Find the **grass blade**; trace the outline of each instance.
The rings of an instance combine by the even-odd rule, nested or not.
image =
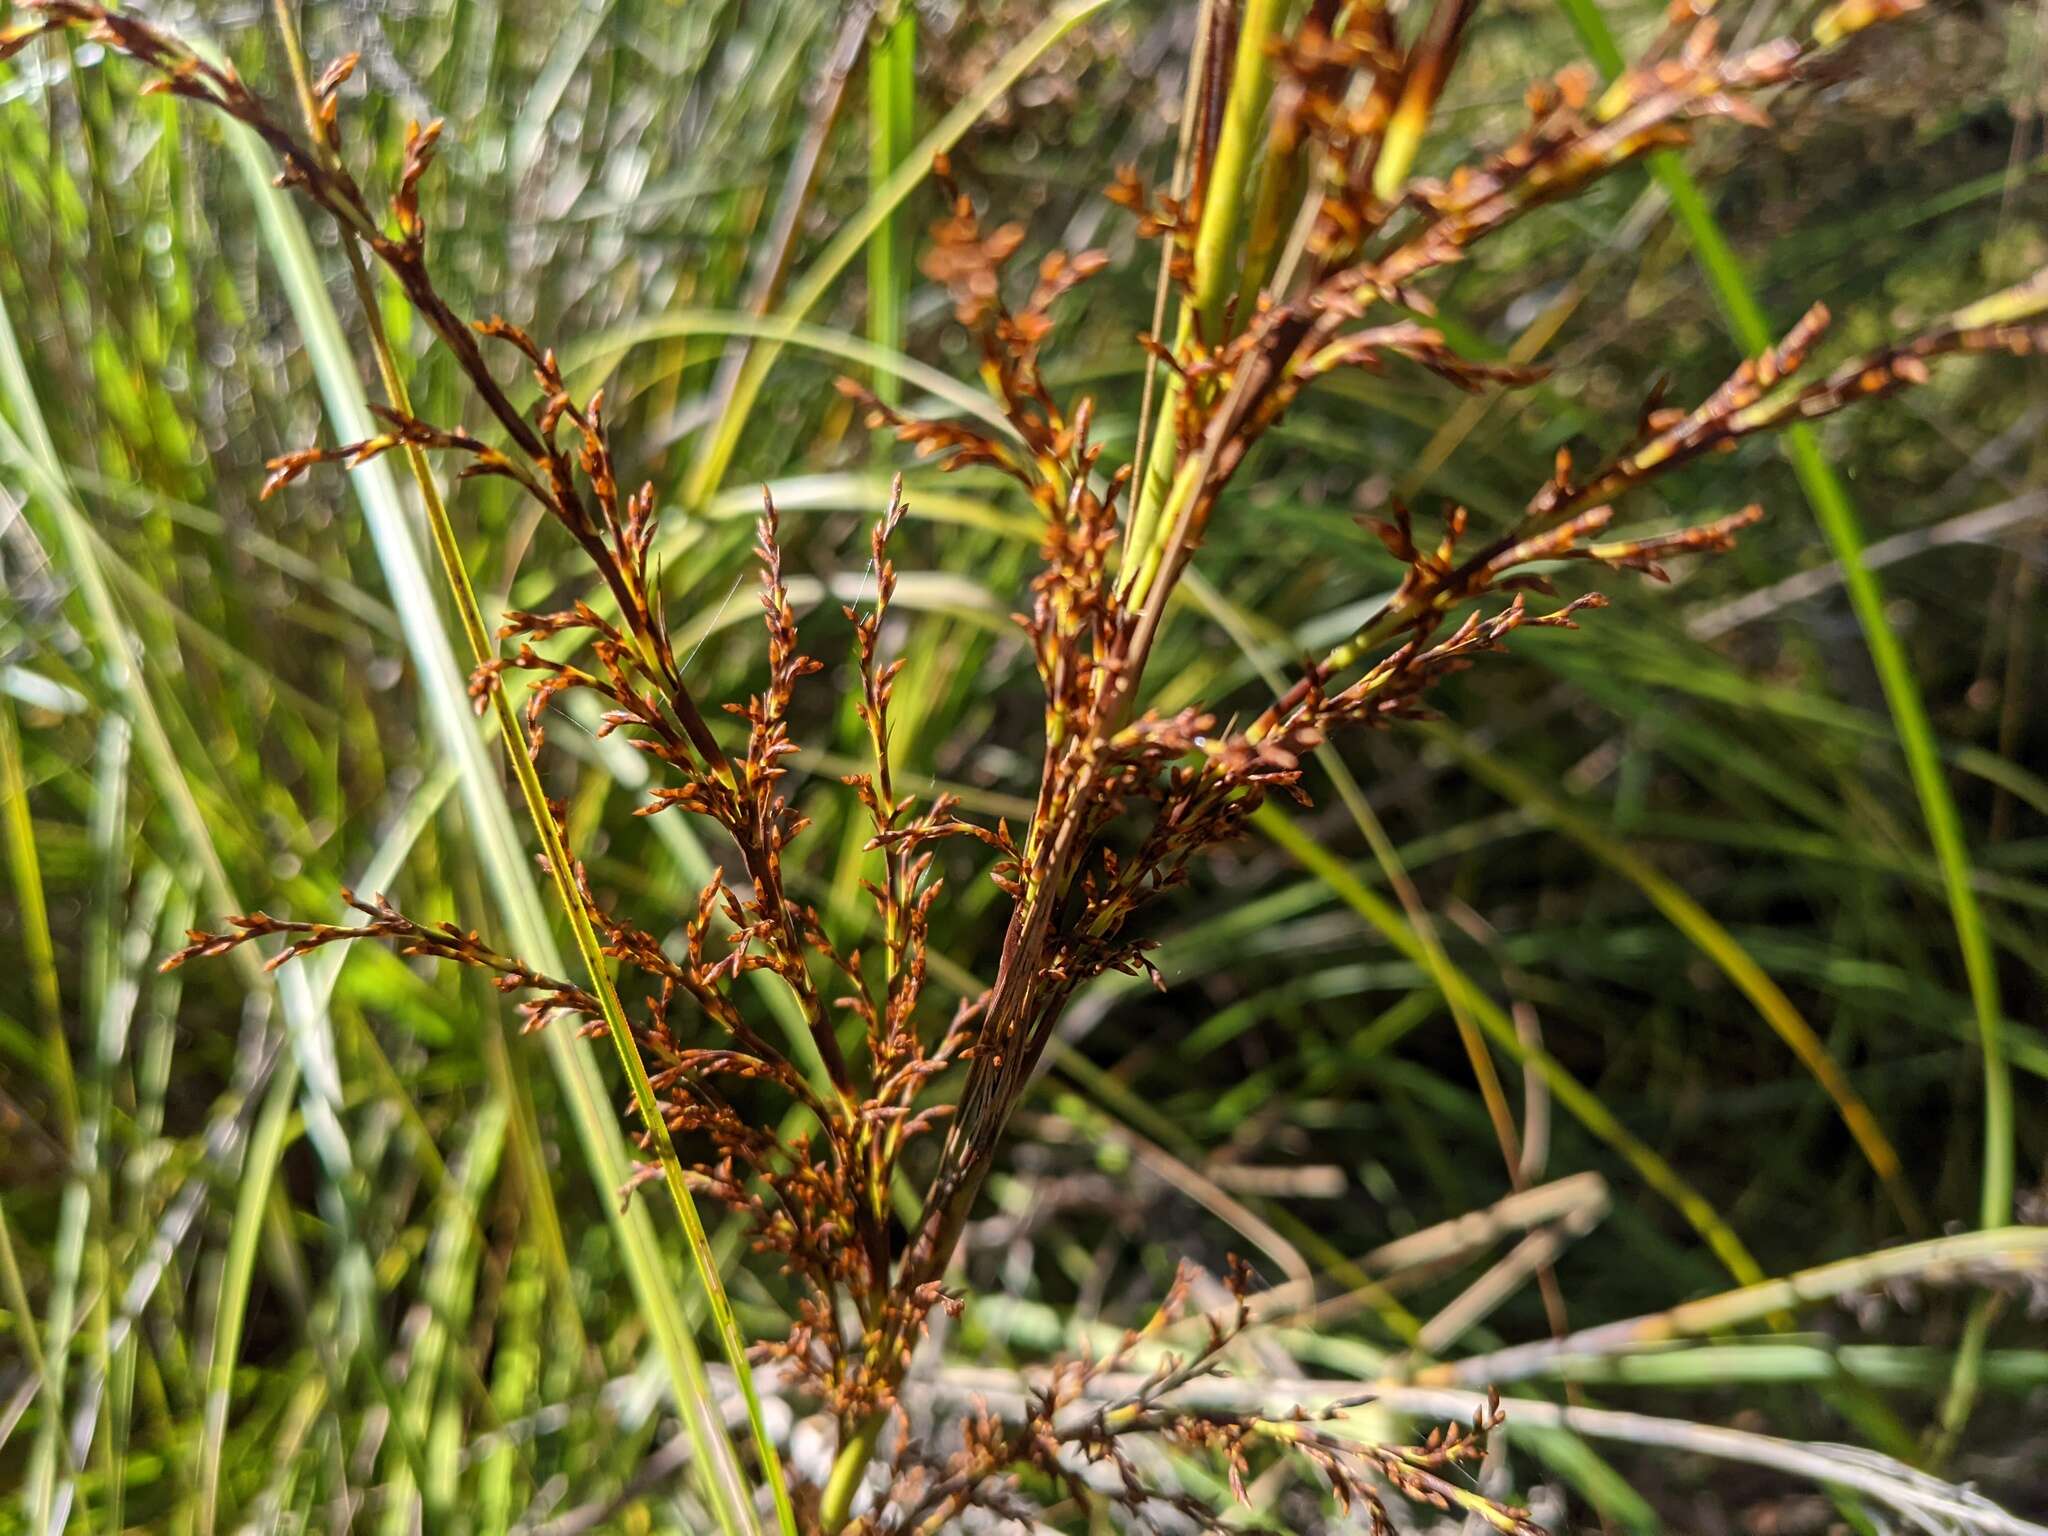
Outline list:
[[[10,871],[35,1001],[46,1033],[51,1071],[68,1078],[68,1068],[61,1068],[56,1055],[69,1051],[64,1040],[62,1005],[42,876],[29,805],[13,699],[0,697],[0,794],[4,794],[4,815]],[[76,1121],[76,1103],[68,1100],[67,1121]]]
[[[838,331],[782,316],[758,316],[741,311],[716,309],[677,309],[583,335],[565,349],[569,370],[577,374],[608,371],[632,348],[651,342],[702,334],[753,338],[772,342],[777,350],[786,346],[818,352],[871,370],[876,377],[912,384],[964,415],[971,415],[1004,435],[1015,436],[1015,428],[994,406],[986,393],[964,384],[945,372],[889,348]],[[748,502],[758,512],[757,497]]]
[[[2015,1157],[2012,1092],[1993,949],[1977,899],[1963,821],[1942,768],[1940,749],[1917,680],[1886,611],[1882,584],[1861,557],[1865,541],[1853,502],[1810,427],[1796,424],[1784,434],[1785,452],[1834,557],[1887,704],[1942,877],[1946,897],[1966,973],[1978,1034],[1984,1095],[1979,1224],[1989,1229],[2011,1221]],[[1752,355],[1766,350],[1775,338],[1755,293],[1701,190],[1674,153],[1664,150],[1649,157],[1649,171],[1666,192],[1738,343]],[[1623,67],[1620,53],[1595,0],[1559,0],[1600,70],[1611,78]],[[1986,1322],[1981,1304],[1957,1361],[1958,1392],[1944,1416],[1944,1433],[1952,1442],[1968,1415],[1969,1395],[1964,1386]]]
[[[220,1270],[214,1305],[213,1340],[209,1355],[199,1447],[199,1497],[197,1530],[204,1536],[216,1529],[219,1504],[220,1479],[234,1370],[240,1356],[240,1345],[264,1213],[284,1149],[298,1083],[296,1066],[288,1060],[273,1078],[240,1168],[227,1250]]]
[[[880,34],[869,54],[869,135],[871,196],[881,196],[891,178],[908,157],[915,131],[917,16],[916,6],[898,1],[893,14],[880,22]],[[905,311],[909,289],[909,232],[898,208],[892,206],[868,241],[868,339],[878,348],[900,353],[903,349]],[[876,395],[892,406],[900,401],[900,385],[894,374],[882,373],[875,380]]]

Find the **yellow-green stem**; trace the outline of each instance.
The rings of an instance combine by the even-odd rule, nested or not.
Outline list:
[[[1204,180],[1194,256],[1194,291],[1183,304],[1175,344],[1178,355],[1197,337],[1210,348],[1222,344],[1226,302],[1235,293],[1231,256],[1237,240],[1255,142],[1272,86],[1268,50],[1284,9],[1281,0],[1250,0],[1242,19],[1224,116],[1214,155]],[[1185,387],[1179,374],[1170,374],[1159,409],[1125,544],[1127,595],[1172,521],[1164,513],[1179,447],[1174,424]]]
[[[909,154],[915,131],[917,9],[905,0],[883,22],[869,55],[869,116],[870,184],[872,195],[883,196],[889,180]],[[909,285],[908,221],[894,208],[870,240],[868,250],[868,338],[877,346],[900,352],[903,344],[904,313]],[[901,401],[901,380],[892,372],[877,371],[873,384],[878,397],[892,405]]]
[[[0,699],[0,820],[4,822],[23,945],[29,964],[31,990],[46,1033],[50,1079],[58,1094],[59,1127],[68,1139],[76,1130],[78,1111],[66,1037],[56,965],[12,699]]]
[[[821,1499],[819,1523],[828,1536],[841,1530],[850,1516],[852,1503],[874,1451],[887,1415],[877,1412],[870,1415],[858,1425],[836,1456]]]
[[[587,909],[571,877],[569,859],[510,704],[502,689],[493,689],[492,698],[499,733],[542,850],[558,900],[568,918],[576,946],[600,1006],[607,1033],[630,1084],[637,1113],[647,1131],[709,1304],[721,1347],[736,1375],[782,1531],[793,1536],[797,1526],[779,1459],[767,1432],[741,1335],[705,1229],[683,1176],[682,1166],[632,1035]],[[495,655],[449,519],[420,451],[410,447],[407,454],[426,503],[432,540],[476,661],[479,666]],[[380,346],[377,357],[396,410],[409,411],[401,383],[391,369],[388,348]]]

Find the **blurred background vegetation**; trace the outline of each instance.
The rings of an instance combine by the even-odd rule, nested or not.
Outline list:
[[[321,439],[361,349],[318,332],[322,304],[359,332],[331,232],[294,216],[216,121],[134,92],[135,72],[83,44],[40,48],[0,73],[0,713],[10,868],[0,901],[0,1487],[0,1528],[692,1529],[647,1333],[553,1060],[487,987],[366,947],[267,981],[224,963],[158,976],[153,961],[226,907],[329,916],[342,883],[401,894],[410,912],[506,932],[504,848],[446,743],[453,698],[415,659],[439,587],[393,584],[424,559],[408,487],[329,475],[258,505],[267,457]],[[1631,586],[1579,633],[1537,633],[1440,694],[1446,720],[1346,744],[1369,815],[1330,786],[1209,867],[1153,919],[1168,990],[1100,984],[1077,1005],[967,1243],[972,1308],[942,1343],[946,1371],[1026,1363],[1155,1305],[1177,1260],[1245,1253],[1272,1284],[1313,1276],[1325,1305],[1269,1332],[1259,1362],[1279,1376],[1369,1380],[1405,1351],[1446,1361],[1552,1332],[1533,1258],[1549,1256],[1570,1327],[1649,1315],[1734,1282],[1623,1146],[1661,1156],[1777,1276],[1978,1223],[1984,1105],[1976,1026],[1941,877],[1869,655],[1799,485],[1764,443],[1666,485],[1672,518],[1767,506],[1735,554]],[[923,3],[876,66],[866,16],[802,0],[418,0],[379,6],[318,0],[302,16],[313,55],[364,54],[343,118],[366,185],[393,180],[408,119],[448,119],[427,201],[441,283],[458,308],[525,322],[607,395],[626,481],[652,478],[668,511],[667,612],[704,696],[744,697],[759,663],[747,560],[760,482],[774,486],[811,648],[843,683],[843,621],[896,458],[830,385],[884,347],[917,359],[907,397],[974,382],[968,339],[907,260],[939,203],[928,186],[851,242],[877,177],[962,101],[994,96],[953,149],[962,185],[1041,247],[1105,244],[1114,270],[1070,301],[1058,386],[1095,392],[1110,441],[1129,443],[1155,266],[1099,191],[1124,161],[1163,176],[1173,154],[1195,7],[1152,0],[1090,5],[1062,32],[1028,4]],[[1536,390],[1473,401],[1418,376],[1345,381],[1299,405],[1234,489],[1152,668],[1159,703],[1237,692],[1370,609],[1397,569],[1356,516],[1402,497],[1428,521],[1453,501],[1490,526],[1526,501],[1560,446],[1611,449],[1658,378],[1693,401],[1741,355],[1662,192],[1633,172],[1490,243],[1441,296],[1446,323],[1468,347],[1539,354],[1556,372]],[[2048,732],[2040,706],[2048,390],[2036,361],[1954,364],[1928,388],[1827,423],[1819,442],[1850,488],[1962,817],[2007,1019],[2021,1220],[2047,1218]],[[1688,155],[1777,329],[1824,300],[1842,352],[1909,330],[2048,262],[2041,9],[1963,3],[1883,31],[1852,78],[1784,97],[1774,134],[1711,133]],[[1512,1390],[1645,1414],[1879,1449],[2048,1516],[2048,1351],[2023,1295],[1990,1309],[1973,1415],[1944,1409],[1971,1294],[1897,1286],[1657,1353],[1572,1357]],[[1034,562],[1029,509],[996,481],[911,470],[899,600],[898,778],[1016,818],[1034,782],[1039,711],[1012,613]],[[1752,1466],[1528,1429],[1501,1474],[1562,1528],[1723,1532],[1878,1528],[1858,1501]],[[1378,823],[1455,966],[1590,1090],[1575,1110],[1500,1054],[1539,1187],[1575,1175],[1540,1223],[1418,1265],[1385,1247],[1512,1193],[1465,1052],[1364,830]],[[600,887],[650,925],[694,894],[708,858],[678,817],[630,821],[634,769],[564,720],[554,774]],[[1565,8],[1522,0],[1482,8],[1430,167],[1511,133],[1525,80],[1585,54]],[[861,741],[851,709],[814,688],[796,785],[818,823],[792,854],[792,882],[851,931],[865,830],[836,783]],[[572,550],[488,482],[455,504],[485,606],[553,606],[578,578]],[[964,860],[932,941],[940,986],[957,995],[992,973],[998,909]],[[713,485],[695,481],[754,314],[799,318]],[[1784,1032],[1802,1019],[1900,1153],[1904,1200],[1887,1191]],[[290,93],[267,7],[207,4],[193,20],[267,92]],[[424,418],[476,423],[455,377],[391,295],[384,312]],[[730,1284],[751,1331],[784,1326],[778,1279],[734,1251]],[[1656,29],[1654,5],[1603,7],[1626,53]],[[1798,19],[1768,0],[1728,21],[1759,37]],[[695,1310],[679,1241],[658,1221],[681,1306]],[[780,1411],[792,1458],[817,1455],[815,1428]]]

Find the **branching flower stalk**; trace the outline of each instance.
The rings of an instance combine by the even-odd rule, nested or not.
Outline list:
[[[1247,1314],[1215,1323],[1208,1347],[1110,1410],[1080,1409],[1087,1383],[1122,1359],[1064,1367],[1022,1423],[968,1419],[950,1447],[914,1440],[898,1396],[935,1308],[960,1308],[946,1280],[1006,1129],[1075,990],[1108,970],[1152,975],[1139,914],[1280,791],[1302,799],[1303,757],[1335,734],[1421,716],[1432,687],[1528,628],[1569,627],[1602,600],[1590,591],[1538,610],[1575,563],[1662,577],[1664,560],[1727,549],[1757,506],[1658,534],[1616,531],[1623,499],[1700,456],[1924,382],[1939,359],[2048,346],[2048,272],[1814,381],[1802,376],[1829,320],[1819,307],[1690,410],[1651,399],[1621,450],[1586,472],[1564,453],[1509,526],[1479,532],[1453,507],[1432,536],[1400,505],[1372,524],[1405,575],[1380,612],[1254,708],[1148,709],[1144,673],[1171,601],[1242,463],[1305,388],[1339,370],[1423,369],[1467,390],[1520,387],[1540,373],[1462,357],[1430,322],[1429,284],[1491,234],[1718,119],[1764,127],[1760,96],[1811,78],[1852,34],[1911,9],[1913,0],[1842,0],[1799,36],[1728,52],[1703,9],[1683,0],[1644,58],[1598,94],[1583,67],[1530,87],[1528,127],[1509,143],[1439,179],[1412,172],[1475,7],[1436,0],[1406,45],[1384,9],[1311,0],[1291,27],[1284,6],[1253,0],[1205,36],[1183,197],[1154,194],[1129,170],[1108,192],[1162,248],[1181,311],[1174,340],[1139,338],[1166,383],[1139,466],[1105,464],[1090,398],[1056,399],[1040,367],[1063,297],[1108,264],[1104,253],[1052,251],[1014,282],[1022,226],[988,224],[942,162],[932,168],[947,204],[923,263],[971,337],[1008,434],[913,416],[844,381],[871,421],[946,467],[990,466],[1013,478],[1039,513],[1041,562],[1020,621],[1043,691],[1044,740],[1032,815],[1020,831],[905,792],[891,770],[890,707],[900,663],[883,655],[902,482],[871,536],[872,600],[845,608],[872,766],[844,780],[870,823],[876,943],[842,945],[786,886],[783,855],[805,827],[787,795],[793,700],[821,664],[802,653],[771,499],[757,525],[767,681],[717,729],[684,680],[648,563],[658,520],[654,487],[621,488],[602,393],[579,401],[550,349],[498,316],[466,324],[434,286],[419,195],[441,126],[413,127],[389,210],[376,208],[343,166],[337,109],[347,58],[307,87],[311,143],[238,78],[145,23],[80,0],[31,0],[28,23],[0,36],[0,58],[57,28],[80,27],[153,71],[153,84],[247,123],[283,162],[283,180],[333,216],[389,273],[458,364],[493,425],[490,435],[418,418],[394,386],[379,434],[275,459],[267,494],[324,465],[434,453],[517,486],[582,550],[610,601],[505,615],[506,656],[484,635],[443,508],[436,529],[477,658],[472,694],[498,716],[588,971],[587,985],[548,975],[455,924],[419,922],[382,897],[350,899],[365,921],[342,927],[250,914],[200,933],[169,964],[278,940],[271,963],[364,937],[483,971],[536,1022],[566,1015],[617,1046],[650,1150],[706,1277],[722,1342],[743,1363],[692,1200],[692,1187],[742,1214],[791,1285],[790,1328],[754,1352],[837,1421],[840,1449],[825,1484],[784,1494],[749,1391],[777,1511],[814,1531],[939,1532],[971,1509],[1018,1514],[1027,1476],[1112,1505],[1137,1529],[1166,1509],[1218,1530],[1224,1517],[1151,1481],[1123,1444],[1142,1435],[1219,1462],[1234,1486],[1276,1456],[1385,1530],[1384,1492],[1463,1510],[1499,1532],[1533,1532],[1526,1513],[1482,1498],[1448,1475],[1477,1455],[1498,1411],[1418,1447],[1367,1446],[1294,1420],[1179,1410],[1173,1390],[1219,1364]],[[601,727],[648,757],[656,780],[638,814],[691,814],[718,826],[737,863],[706,883],[664,937],[614,913],[593,888],[536,770],[552,707],[572,691],[596,697]],[[1009,909],[989,990],[935,1019],[924,995],[939,850],[963,838],[983,846]],[[748,1016],[737,980],[765,970],[787,991],[824,1071],[816,1082]],[[539,403],[522,413],[495,376],[484,342],[512,352],[539,385]],[[765,1087],[807,1112],[806,1129],[784,1135],[736,1100]],[[890,1238],[891,1189],[921,1178],[924,1196],[902,1242]],[[886,1498],[860,1504],[896,1419]],[[530,683],[517,714],[505,685],[514,672]]]
[[[491,697],[497,725],[560,905],[569,921],[601,1017],[633,1092],[636,1112],[657,1154],[660,1172],[683,1230],[727,1360],[736,1373],[779,1530],[793,1536],[796,1522],[780,1460],[768,1435],[745,1347],[711,1246],[661,1115],[580,892],[563,875],[570,864],[533,759],[515,748],[520,735],[509,702],[500,690]],[[467,572],[449,514],[420,444],[407,443],[405,457],[421,499],[436,552],[476,667],[497,656]],[[275,12],[309,139],[335,175],[346,178],[333,99],[354,60],[346,58],[316,86],[287,0],[277,0]],[[392,411],[410,417],[410,396],[390,345],[358,241],[345,221],[336,219],[354,290],[369,333],[380,380]],[[680,1407],[707,1462],[730,1453],[713,1440],[718,1431],[707,1409],[713,1398],[695,1352],[684,1356],[684,1367],[700,1385]],[[723,1487],[713,1497],[725,1503]]]

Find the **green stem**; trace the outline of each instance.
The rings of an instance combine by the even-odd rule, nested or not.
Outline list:
[[[50,1081],[57,1092],[58,1125],[67,1139],[75,1134],[79,1116],[74,1079],[70,1064],[58,976],[13,701],[0,697],[0,820],[4,829],[32,995],[46,1035]]]
[[[608,1036],[630,1085],[637,1114],[648,1133],[710,1308],[721,1347],[738,1380],[755,1441],[784,1536],[796,1536],[795,1518],[779,1459],[766,1427],[742,1337],[707,1234],[683,1176],[682,1165],[632,1035],[587,909],[568,872],[572,867],[530,755],[521,748],[523,737],[502,687],[491,692],[498,729],[528,814],[541,842],[544,861],[600,1007]],[[422,462],[416,468],[435,549],[478,665],[495,656],[448,515]],[[400,389],[394,408],[407,412]]]
[[[852,1501],[859,1488],[886,1420],[886,1414],[877,1411],[864,1419],[838,1451],[822,1496],[819,1515],[821,1529],[828,1534],[840,1532],[849,1518]]]
[[[914,4],[901,3],[892,17],[886,20],[869,56],[869,134],[871,195],[881,196],[892,176],[909,155],[915,130],[917,14]],[[903,345],[904,315],[909,284],[908,231],[900,209],[892,207],[888,218],[875,231],[868,244],[868,337],[878,347],[900,352]],[[873,382],[878,397],[893,406],[901,399],[901,382],[892,372],[878,371]]]
[[[1257,136],[1272,86],[1268,50],[1284,9],[1281,0],[1250,0],[1242,20],[1224,115],[1214,156],[1203,179],[1194,255],[1194,289],[1182,306],[1174,350],[1180,356],[1197,336],[1208,348],[1222,344],[1226,302],[1236,291],[1231,259],[1237,239]],[[1174,423],[1185,388],[1180,374],[1169,374],[1126,540],[1127,594],[1172,522],[1161,515],[1174,479],[1179,445]]]

